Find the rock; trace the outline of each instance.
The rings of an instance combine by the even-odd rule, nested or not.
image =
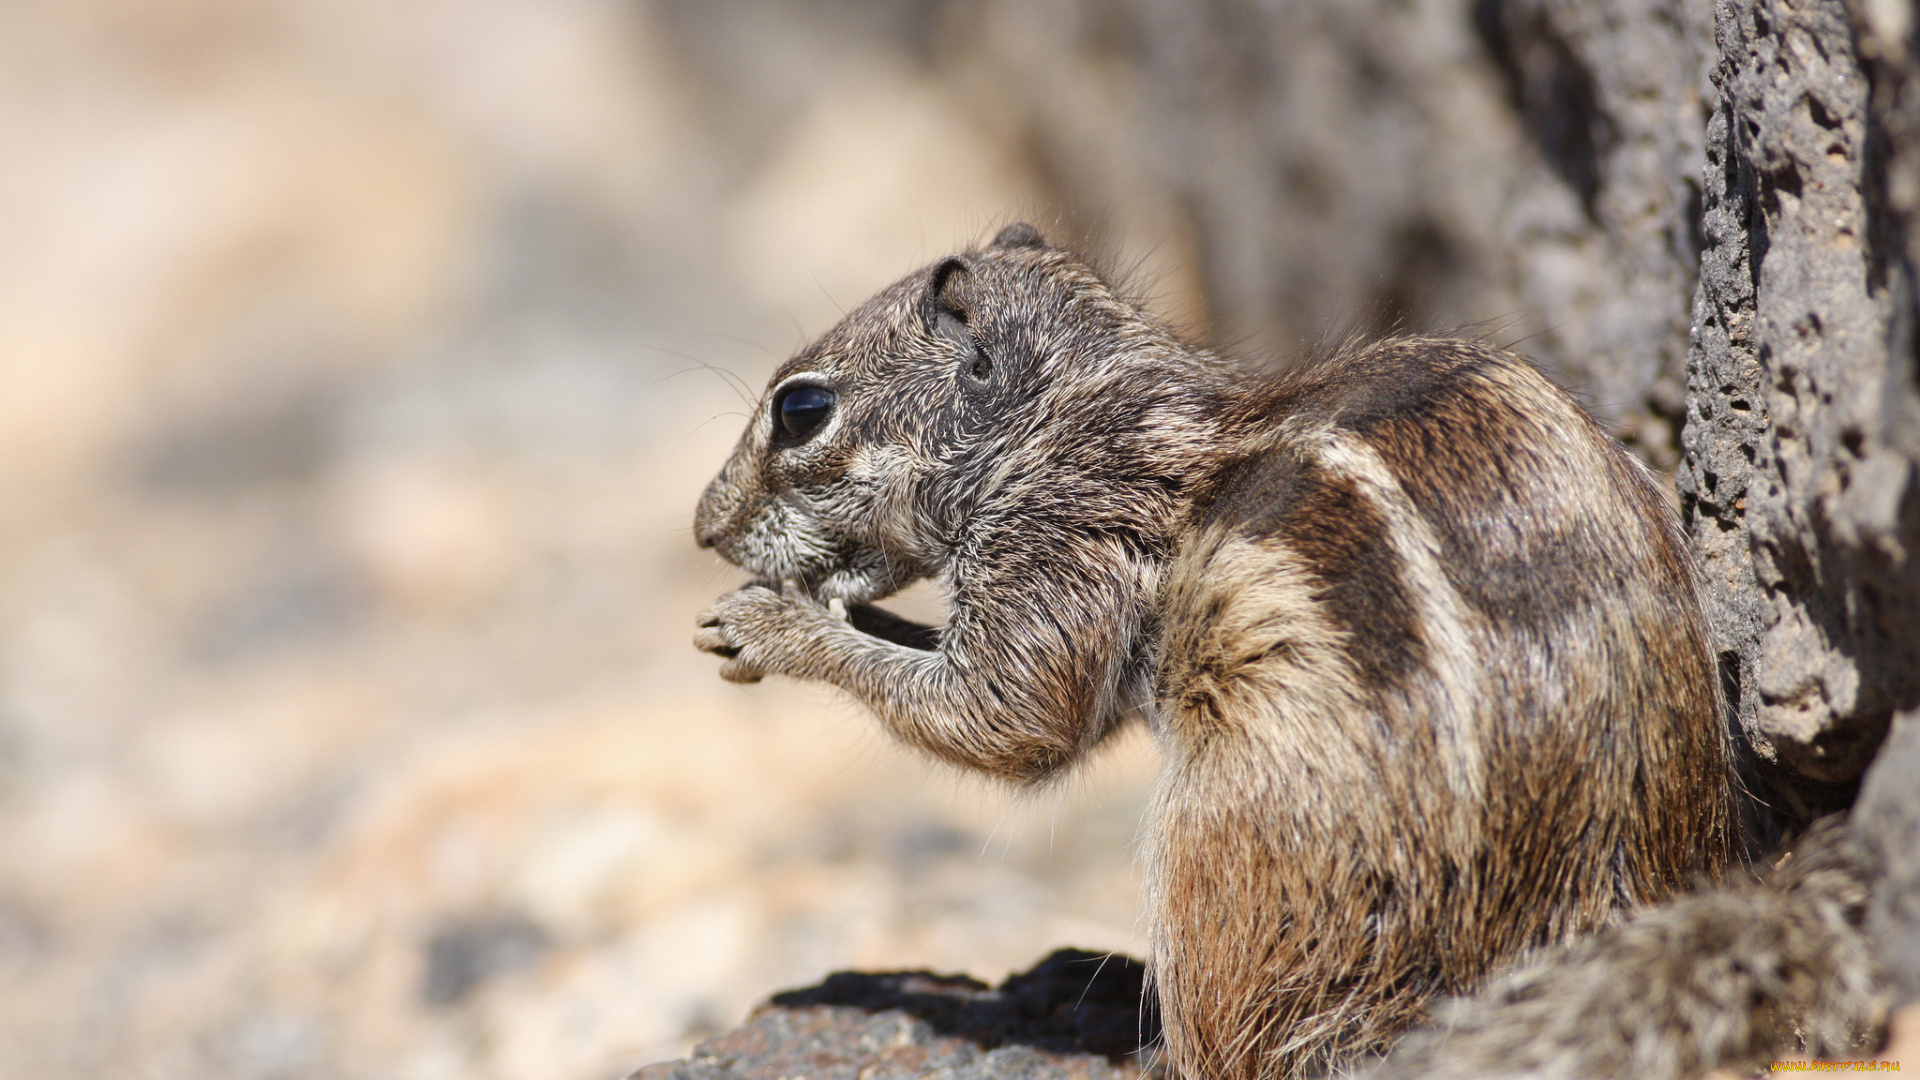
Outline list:
[[[1841,2],[1789,3],[1764,0],[1717,5],[1719,101],[1708,129],[1704,232],[1680,486],[1685,515],[1704,561],[1708,598],[1723,635],[1723,680],[1776,816],[1789,825],[1848,804],[1895,711],[1920,703],[1920,510],[1920,388],[1914,381],[1913,174],[1920,166],[1911,59],[1900,40],[1879,38]]]
[[[1849,824],[1858,858],[1872,886],[1866,923],[1899,1000],[1920,1003],[1920,711],[1903,713],[1895,719],[1889,735],[1866,779]],[[1908,1031],[1920,1038],[1920,1021]]]
[[[1473,324],[1538,356],[1654,463],[1670,468],[1676,456],[1698,196],[1703,78],[1711,44],[1706,21],[1693,5],[1665,0],[1597,4],[1568,0],[1441,0],[1323,4],[1221,3],[1201,15],[1177,0],[1144,0],[1144,45],[1157,108],[1150,112],[1160,171],[1189,198],[1202,224],[1212,294],[1232,325],[1269,330],[1287,348],[1339,327],[1432,329]]]
[[[419,996],[428,1005],[447,1005],[459,1002],[487,979],[527,967],[553,946],[550,937],[539,925],[523,915],[510,913],[453,922],[436,930],[427,942],[425,969]]]
[[[1153,1072],[1151,1046],[1159,1031],[1143,997],[1145,966],[1130,958],[1063,949],[994,988],[966,976],[943,976],[925,972],[869,973],[839,972],[816,986],[776,995],[740,1028],[701,1043],[689,1059],[645,1066],[631,1080],[772,1080],[800,1075],[815,1080],[890,1080],[894,1078],[1019,1078],[1025,1080],[1122,1080]]]

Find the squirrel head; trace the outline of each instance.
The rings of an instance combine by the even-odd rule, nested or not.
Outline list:
[[[819,599],[874,600],[938,572],[971,507],[998,478],[995,465],[1009,441],[1034,437],[1036,403],[1101,324],[1120,328],[1133,315],[1082,262],[1045,242],[1033,226],[1018,222],[1003,229],[989,245],[940,260],[904,278],[860,306],[777,368],[730,460],[706,489],[695,516],[696,540],[761,579],[796,581]]]

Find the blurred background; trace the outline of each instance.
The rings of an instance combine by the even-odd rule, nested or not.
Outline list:
[[[1018,797],[903,755],[834,692],[782,682],[734,688],[688,645],[693,614],[739,576],[690,542],[691,509],[774,364],[877,287],[1016,218],[1085,249],[1192,336],[1282,351],[1332,331],[1485,323],[1550,362],[1656,464],[1671,464],[1691,255],[1685,186],[1662,171],[1699,148],[1639,144],[1533,29],[1491,4],[1435,0],[1260,4],[607,0],[30,0],[0,8],[0,1075],[24,1077],[613,1077],[739,1022],[753,1002],[838,968],[928,966],[996,979],[1063,945],[1141,952],[1132,839],[1154,760],[1143,739],[1124,740],[1062,789]],[[1654,108],[1700,111],[1698,56],[1650,58]]]

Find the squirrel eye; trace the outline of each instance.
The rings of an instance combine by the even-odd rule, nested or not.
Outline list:
[[[776,426],[782,441],[791,442],[803,441],[815,434],[830,417],[837,398],[834,392],[823,387],[808,385],[799,385],[787,389],[779,395],[774,404]]]

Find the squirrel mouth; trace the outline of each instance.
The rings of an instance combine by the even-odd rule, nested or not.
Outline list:
[[[873,575],[849,568],[839,567],[802,572],[744,566],[753,577],[751,583],[771,588],[780,593],[808,598],[823,603],[838,602],[846,605],[865,604],[898,590],[881,588]]]
[[[750,575],[756,583],[825,604],[836,601],[845,605],[864,605],[894,594],[923,575],[913,573],[898,563],[866,548],[830,549],[799,552],[757,553],[759,557],[737,558],[748,553],[721,552]]]
[[[854,553],[839,551],[812,565],[790,566],[758,574],[763,578],[777,580],[783,588],[823,603],[838,601],[847,605],[866,604],[893,594],[905,585],[895,567],[889,565],[884,559],[860,558]]]
[[[781,586],[823,603],[838,601],[845,605],[866,604],[890,594],[896,590],[881,587],[871,574],[851,569],[837,568],[823,574],[791,576],[781,579]]]

